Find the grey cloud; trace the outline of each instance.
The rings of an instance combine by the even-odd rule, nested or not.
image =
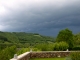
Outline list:
[[[52,0],[52,2],[48,0],[47,1],[46,3],[45,0],[42,1],[42,0],[41,1],[39,0],[40,2],[40,4],[37,0],[37,2],[30,2],[30,0],[28,4],[23,3],[25,2],[19,4],[18,6],[17,4],[17,8],[15,5],[15,7],[7,6],[5,4],[5,6],[8,11],[7,15],[1,16],[0,17],[1,18],[0,21],[0,25],[4,26],[5,29],[2,30],[5,31],[19,31],[32,32],[36,32],[46,35],[54,35],[54,34],[56,35],[60,29],[67,28],[69,28],[75,31],[79,31],[80,30],[79,26],[80,28],[80,23],[79,25],[80,21],[80,1],[78,0],[72,0],[74,1],[70,0],[72,1],[65,0],[64,3],[59,1],[59,0],[55,1],[57,2],[55,4]],[[6,25],[7,27],[6,29],[5,27]],[[64,0],[61,0],[62,1]]]

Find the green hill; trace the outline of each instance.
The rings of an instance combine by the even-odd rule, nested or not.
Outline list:
[[[40,43],[53,43],[55,39],[52,37],[47,36],[43,36],[37,33],[33,33],[19,32],[1,32],[0,30],[0,45],[3,46],[3,45],[6,46],[17,45],[19,48],[19,46],[22,47],[27,46],[25,47],[32,45],[34,45]]]

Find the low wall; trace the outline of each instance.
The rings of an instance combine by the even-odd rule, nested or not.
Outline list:
[[[71,51],[51,51],[53,52],[49,51],[51,52],[34,52],[30,53],[30,58],[48,58],[61,57],[65,57],[69,56],[70,52]]]
[[[65,57],[70,56],[68,55],[72,52],[76,52],[74,51],[45,51],[41,52],[27,52],[22,54],[18,56],[13,56],[15,57],[9,60],[30,60],[30,58],[48,58],[61,57]],[[79,52],[79,51],[78,50],[78,52]]]

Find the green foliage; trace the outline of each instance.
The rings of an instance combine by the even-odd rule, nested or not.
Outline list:
[[[74,60],[80,60],[80,52],[72,52],[70,55],[71,59]]]
[[[18,43],[19,41],[17,37],[12,33],[8,32],[0,32],[0,41],[4,41],[0,43],[5,43],[6,41],[10,43],[16,43],[14,42]]]
[[[38,48],[22,48],[18,50],[17,53],[19,55],[24,53],[28,51],[28,52],[32,49],[32,51],[40,51]]]
[[[54,43],[40,43],[42,44],[38,44],[34,47],[37,48],[42,51],[53,51],[54,45]]]
[[[37,48],[32,48],[32,51],[42,51]]]
[[[0,51],[0,60],[8,60],[13,57],[16,52],[16,46],[10,46],[12,47],[8,47]]]
[[[37,44],[35,47],[42,51],[47,51],[47,44],[43,43],[44,44]]]
[[[72,49],[73,45],[74,40],[73,42],[73,36],[72,31],[71,31],[68,29],[63,29],[65,30],[61,30],[58,35],[56,41],[59,42],[63,41],[69,44],[69,49]]]
[[[75,48],[74,46],[72,50],[79,51],[80,51],[80,46],[75,46]]]
[[[74,40],[74,46],[76,46],[80,45],[80,33],[76,34],[75,34],[73,38]]]
[[[54,38],[50,37],[42,36],[38,34],[34,34],[24,33],[18,32],[20,33],[15,33],[15,34],[18,38],[21,44],[22,42],[23,44],[26,43],[34,44],[33,43],[35,44],[38,43],[48,42],[46,43],[50,42],[54,42]]]
[[[50,43],[46,44],[46,43],[36,45],[35,47],[42,51],[64,51],[68,49],[69,45],[65,42],[58,42],[60,43],[57,42],[55,43]]]
[[[0,30],[0,49],[5,49],[3,48],[9,47],[13,45],[16,45],[18,49],[19,48],[26,48],[30,46],[34,46],[35,44],[44,43],[53,43],[54,42],[54,38],[52,37],[47,36],[43,36],[37,33],[32,33],[18,32],[1,32]]]
[[[0,42],[4,43],[4,41],[8,41],[8,40],[5,36],[1,36],[0,34]]]
[[[30,49],[28,48],[22,48],[16,53],[19,55],[24,53],[28,51],[30,51]]]
[[[68,49],[69,45],[65,42],[59,42],[59,49],[63,51],[66,51],[64,50]]]
[[[54,50],[60,51],[64,51],[68,49],[69,45],[65,42],[58,42],[60,43],[55,43],[54,46]]]

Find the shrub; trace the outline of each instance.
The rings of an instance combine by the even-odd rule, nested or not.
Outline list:
[[[71,59],[74,60],[80,60],[80,52],[76,52],[78,51],[70,53]]]
[[[49,43],[39,44],[34,47],[37,48],[42,51],[63,51],[68,49],[69,45],[65,42],[58,42],[54,43]]]
[[[32,48],[32,51],[42,51],[40,49],[36,48]]]
[[[80,50],[80,46],[76,46],[75,48],[74,46],[72,50]]]
[[[28,48],[22,48],[16,53],[19,55],[24,53],[28,51],[30,51],[30,49]]]
[[[0,51],[0,60],[8,60],[13,57],[16,52],[16,46],[10,46],[12,47],[8,47]]]
[[[48,49],[48,44],[44,43],[42,44],[38,44],[34,47],[37,48],[42,51],[47,51],[48,50],[47,47]]]
[[[54,43],[51,43],[47,44],[47,50],[50,51],[54,51]]]
[[[58,42],[60,43],[56,43],[55,42],[54,47],[53,49],[59,51],[66,51],[64,50],[68,49],[69,45],[65,42]]]

